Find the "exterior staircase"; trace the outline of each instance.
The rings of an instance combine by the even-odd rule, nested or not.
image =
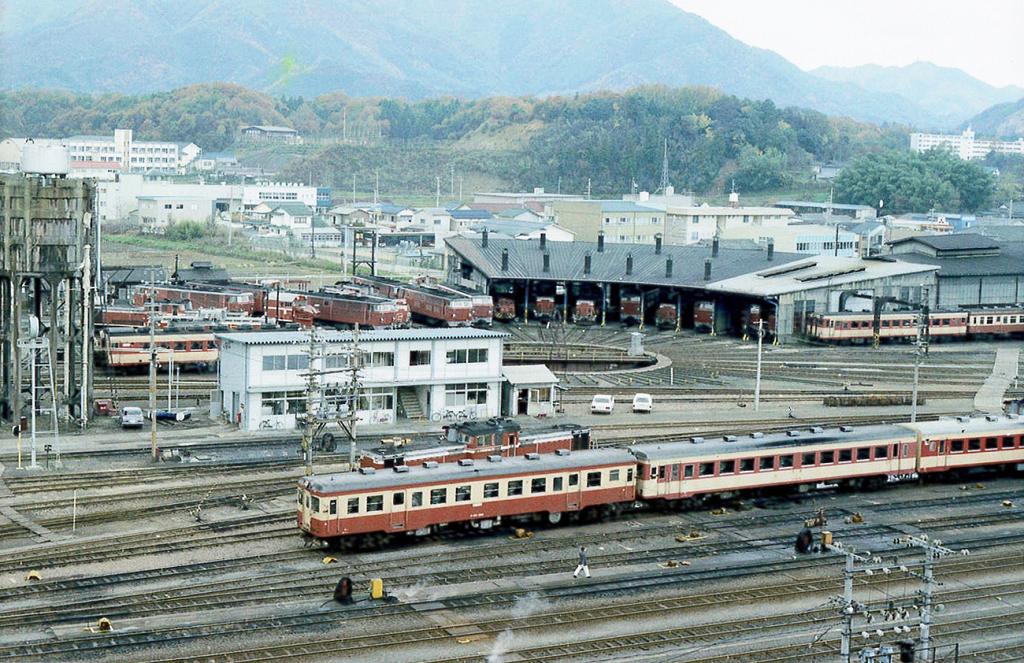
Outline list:
[[[412,420],[422,420],[427,418],[418,398],[414,387],[405,386],[398,388],[397,395],[400,414],[406,418]]]

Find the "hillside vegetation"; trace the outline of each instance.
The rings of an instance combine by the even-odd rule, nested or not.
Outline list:
[[[208,151],[234,147],[240,125],[252,123],[278,124],[296,127],[311,144],[276,149],[249,148],[243,153],[270,163],[285,176],[299,180],[312,179],[347,191],[355,174],[362,190],[378,171],[382,190],[434,194],[438,177],[449,186],[452,166],[467,188],[496,186],[561,188],[565,191],[585,191],[589,180],[594,195],[615,194],[636,186],[653,191],[660,181],[663,148],[667,140],[670,180],[677,188],[712,193],[735,185],[742,192],[789,186],[794,173],[807,173],[812,161],[844,161],[860,154],[903,145],[902,131],[827,116],[807,109],[781,108],[769,101],[748,101],[708,88],[643,87],[625,92],[547,97],[497,97],[475,100],[444,98],[413,101],[378,98],[355,98],[337,93],[314,98],[274,97],[234,85],[214,83],[147,95],[77,95],[65,92],[27,91],[0,93],[0,135],[59,136],[80,133],[111,133],[115,127],[134,128],[138,138],[195,142]]]

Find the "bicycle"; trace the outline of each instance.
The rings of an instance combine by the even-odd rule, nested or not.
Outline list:
[[[259,425],[259,430],[280,430],[283,426],[282,422],[278,420],[273,422],[270,418],[266,418],[261,421]]]

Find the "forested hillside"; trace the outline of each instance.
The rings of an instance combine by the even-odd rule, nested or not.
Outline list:
[[[76,95],[64,92],[26,91],[0,93],[0,135],[53,137],[84,133],[111,133],[115,127],[134,128],[138,139],[193,141],[208,151],[235,146],[239,127],[252,122],[296,127],[311,144],[303,147],[283,172],[305,180],[308,176],[341,187],[350,186],[352,175],[380,171],[392,190],[433,193],[436,176],[447,176],[453,163],[461,175],[492,180],[508,186],[543,186],[582,191],[590,179],[595,195],[627,191],[634,180],[641,188],[655,189],[660,178],[663,144],[668,141],[670,179],[677,188],[704,191],[723,188],[728,181],[744,192],[785,186],[794,173],[806,172],[813,161],[844,161],[868,152],[902,146],[906,135],[900,130],[840,119],[800,108],[780,108],[769,101],[748,101],[708,88],[643,87],[622,93],[608,92],[549,97],[497,97],[475,100],[444,98],[415,101],[349,97],[338,93],[310,99],[270,96],[232,84],[195,85],[170,92],[147,95]]]

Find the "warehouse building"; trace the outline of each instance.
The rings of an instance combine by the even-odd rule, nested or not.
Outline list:
[[[713,304],[716,333],[742,334],[752,305],[765,308],[776,320],[780,340],[801,332],[807,314],[854,309],[850,306],[870,307],[872,298],[911,299],[924,286],[934,286],[935,266],[890,257],[875,259],[855,257],[815,256],[775,252],[773,243],[766,247],[732,248],[713,240],[709,245],[673,246],[656,241],[654,246],[630,245],[596,242],[557,243],[540,240],[506,240],[485,237],[454,237],[447,239],[449,283],[490,293],[498,304],[511,299],[519,318],[532,319],[539,298],[553,299],[557,310],[555,321],[568,321],[578,301],[594,301],[599,325],[628,319],[622,314],[624,302],[638,300],[644,324],[653,324],[659,307],[674,306],[677,327],[692,327],[697,304]]]

